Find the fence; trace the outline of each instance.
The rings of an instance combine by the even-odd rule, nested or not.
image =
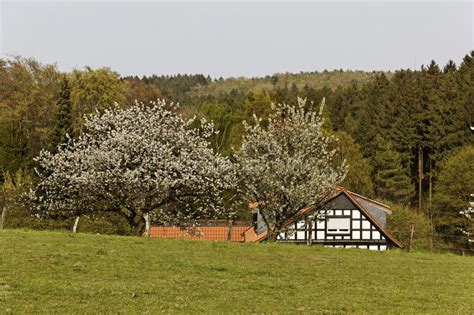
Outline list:
[[[161,238],[170,238],[188,240],[201,240],[224,241],[228,240],[229,232],[229,227],[218,226],[208,227],[195,227],[185,228],[175,227],[155,226],[151,228],[150,237]],[[231,241],[236,242],[244,242],[245,240],[242,234],[251,226],[233,226],[231,232]]]

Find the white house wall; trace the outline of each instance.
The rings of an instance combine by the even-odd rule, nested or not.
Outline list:
[[[361,248],[373,250],[385,250],[389,248],[389,243],[382,234],[379,229],[368,220],[366,216],[357,209],[332,209],[327,211],[324,219],[316,222],[312,222],[312,228],[311,230],[313,243],[320,243],[332,247]],[[287,231],[280,233],[277,239],[281,242],[287,242],[306,243],[308,239],[308,225],[305,220],[301,220],[289,225]]]

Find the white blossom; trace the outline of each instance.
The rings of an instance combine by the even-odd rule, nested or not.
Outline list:
[[[271,238],[276,238],[277,233],[283,228],[285,223],[301,209],[310,206],[318,206],[333,190],[335,186],[343,180],[347,172],[345,162],[338,165],[335,156],[336,151],[330,149],[331,142],[337,140],[331,136],[326,135],[322,127],[323,123],[322,113],[324,104],[324,99],[318,111],[306,110],[306,100],[298,98],[296,106],[284,104],[273,105],[275,112],[268,117],[268,127],[263,127],[261,118],[254,117],[254,124],[244,124],[246,133],[244,137],[242,146],[236,157],[239,166],[245,192],[250,201],[258,202],[258,208],[267,226]]]
[[[144,224],[144,215],[149,214],[156,220],[163,222],[184,222],[218,216],[224,210],[222,206],[222,192],[231,188],[236,181],[234,168],[228,159],[214,153],[210,147],[208,139],[214,132],[213,124],[202,121],[199,129],[192,127],[194,119],[186,120],[174,112],[175,105],[159,100],[149,105],[138,104],[128,109],[113,108],[106,110],[101,114],[86,116],[83,132],[78,138],[60,146],[57,155],[43,150],[35,160],[40,164],[37,170],[40,180],[35,190],[29,194],[38,205],[37,210],[44,215],[50,214],[75,215],[106,211],[116,212],[124,216],[139,235]]]

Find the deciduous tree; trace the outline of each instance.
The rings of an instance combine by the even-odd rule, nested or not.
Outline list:
[[[373,166],[375,189],[378,197],[396,201],[403,204],[408,204],[410,199],[413,195],[414,191],[410,178],[406,175],[401,163],[401,157],[399,153],[393,149],[392,144],[381,137],[377,135],[376,140],[376,153],[372,161]]]
[[[371,179],[372,169],[369,160],[363,158],[360,146],[356,143],[350,135],[342,131],[334,133],[338,140],[335,144],[335,146],[338,150],[335,161],[337,163],[341,163],[345,160],[347,161],[348,171],[347,175],[341,185],[346,188],[360,194],[367,196],[372,196],[374,193],[373,184]]]
[[[262,119],[255,116],[255,124],[245,124],[245,133],[242,146],[236,157],[240,167],[245,196],[251,201],[258,202],[260,212],[268,229],[270,239],[275,239],[287,220],[294,215],[301,209],[308,206],[318,206],[346,176],[346,167],[344,161],[338,165],[334,165],[336,150],[330,148],[331,142],[336,141],[334,137],[325,135],[322,128],[323,122],[322,116],[324,100],[318,110],[305,110],[306,104],[305,100],[298,98],[297,105],[291,105],[283,104],[273,105],[275,111],[268,116],[268,127],[262,126]]]
[[[460,212],[465,210],[469,204],[469,196],[474,190],[474,145],[468,145],[453,153],[443,164],[439,174],[437,186],[435,188],[434,200],[435,216],[435,222],[437,230],[445,237],[447,241],[454,243],[454,241],[465,244],[465,240],[462,239],[463,235],[462,230],[468,230],[472,231],[474,227],[474,223],[461,216]]]
[[[127,82],[120,80],[120,74],[107,68],[93,69],[87,66],[83,71],[79,70],[75,70],[71,73],[69,83],[71,90],[72,113],[73,119],[75,137],[79,134],[84,122],[83,119],[84,115],[94,113],[112,107],[115,103],[119,104],[124,108],[126,104],[127,86]]]
[[[234,168],[228,160],[213,152],[208,139],[214,132],[213,125],[203,121],[199,129],[191,128],[194,120],[184,120],[162,101],[158,101],[152,106],[139,104],[128,109],[113,108],[104,110],[103,114],[85,117],[84,132],[76,139],[70,140],[67,146],[60,147],[58,153],[54,154],[44,150],[36,159],[39,165],[38,174],[40,181],[35,190],[31,192],[31,199],[37,202],[37,210],[41,215],[56,214],[74,216],[101,211],[118,213],[126,218],[136,235],[141,235],[145,226],[145,217],[150,216],[159,222],[168,222],[182,224],[191,220],[214,217],[222,212],[222,193],[235,183]]]

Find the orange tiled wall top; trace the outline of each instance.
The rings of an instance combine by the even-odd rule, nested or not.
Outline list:
[[[189,240],[202,240],[225,241],[227,240],[229,228],[227,227],[196,227],[184,229],[177,227],[165,227],[159,226],[157,227],[151,227],[151,237],[162,238],[173,238]],[[241,234],[247,230],[250,226],[237,226],[232,228],[232,242],[244,242],[245,240]]]

